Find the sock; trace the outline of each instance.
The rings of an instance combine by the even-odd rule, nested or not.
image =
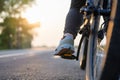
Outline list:
[[[69,33],[65,33],[64,36],[67,36],[64,38],[69,38],[74,39],[73,35]]]

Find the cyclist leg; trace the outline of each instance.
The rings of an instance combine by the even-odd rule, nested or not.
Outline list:
[[[66,17],[65,25],[63,38],[61,39],[59,44],[55,51],[55,55],[58,55],[63,57],[67,56],[67,58],[75,58],[75,56],[71,54],[75,53],[74,52],[74,40],[77,35],[77,34],[79,30],[79,28],[83,21],[83,17],[79,10],[80,10],[81,7],[85,5],[86,0],[72,0],[71,3],[70,9]],[[68,55],[63,55],[66,54]]]
[[[81,23],[82,25],[83,20],[83,16],[80,12],[80,8],[85,5],[86,0],[72,0],[71,3],[70,9],[67,15],[65,24],[64,33],[65,35],[65,33],[69,33],[73,35],[74,37],[75,40],[75,36],[76,37],[79,30]]]
[[[117,4],[116,4],[117,6],[115,14],[115,19],[112,17],[108,27],[108,31],[107,34],[109,39],[110,35],[112,37],[108,40],[110,41],[106,56],[107,56],[105,60],[103,71],[102,75],[100,80],[119,80],[120,74],[120,23],[119,25],[120,19],[120,15],[119,17],[120,13],[120,0],[118,0]],[[112,29],[112,33],[110,33],[111,31]],[[114,11],[113,9],[112,13]],[[109,25],[112,24],[114,25]],[[115,7],[114,5],[113,7]],[[113,14],[112,15],[113,17]]]

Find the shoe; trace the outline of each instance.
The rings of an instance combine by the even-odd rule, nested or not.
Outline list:
[[[55,56],[61,56],[61,58],[68,59],[75,59],[77,58],[73,55],[74,51],[74,39],[66,36],[64,36],[61,40],[58,46],[55,51]]]

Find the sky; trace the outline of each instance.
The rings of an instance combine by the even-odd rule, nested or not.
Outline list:
[[[69,10],[71,0],[37,0],[35,4],[35,5],[28,9],[27,8],[26,12],[22,15],[27,18],[30,23],[39,22],[40,22],[40,27],[35,29],[35,33],[36,31],[37,35],[35,35],[33,41],[32,40],[32,45],[33,47],[42,46],[47,46],[49,47],[56,46],[58,45],[60,40],[62,37],[64,28],[65,20],[67,14]],[[76,42],[75,40],[75,44],[78,44],[78,39]]]

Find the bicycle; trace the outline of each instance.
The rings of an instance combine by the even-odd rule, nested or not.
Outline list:
[[[104,63],[110,62],[107,59],[108,55],[107,52],[109,51],[109,47],[111,44],[110,45],[111,37],[109,36],[107,37],[106,42],[106,49],[104,46],[100,45],[101,41],[106,33],[107,29],[109,33],[109,35],[112,35],[112,28],[109,27],[111,23],[109,22],[112,22],[112,24],[115,17],[115,13],[117,8],[117,0],[107,0],[107,5],[105,9],[102,7],[105,1],[106,0],[87,0],[86,2],[86,6],[82,8],[81,8],[80,12],[84,14],[84,21],[83,26],[80,30],[80,33],[82,36],[80,40],[80,41],[77,52],[76,60],[79,60],[80,58],[80,67],[82,70],[86,70],[85,79],[86,80],[114,80],[112,79],[108,79],[104,77],[103,76],[103,72],[105,76],[110,77],[106,75],[111,74],[109,73],[104,73],[108,71],[107,68],[101,66],[105,65],[110,66]],[[105,23],[104,25],[100,25],[103,27],[99,27],[100,17],[103,16],[106,18],[107,15],[111,16],[107,19],[107,23]],[[79,55],[80,52],[80,57]],[[108,25],[108,29],[107,27]]]

